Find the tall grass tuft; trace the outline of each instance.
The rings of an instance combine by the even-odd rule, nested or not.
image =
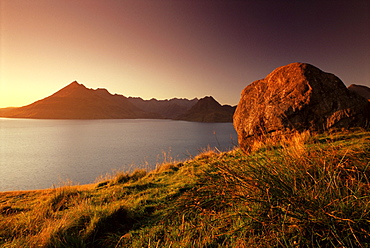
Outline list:
[[[306,132],[287,137],[270,139],[268,144],[259,143],[254,146],[254,151],[246,154],[237,149],[227,152],[207,150],[190,160],[181,162],[168,161],[150,172],[138,170],[131,173],[119,172],[94,185],[86,186],[66,186],[52,190],[28,192],[0,193],[0,247],[180,247],[370,247],[370,133],[361,130],[354,132],[317,135]]]
[[[188,220],[181,224],[181,231],[187,228],[193,238],[204,247],[208,245],[233,246],[238,242],[242,242],[246,247],[264,247],[269,246],[292,247],[367,247],[370,243],[370,199],[369,195],[370,185],[370,168],[368,157],[357,156],[361,154],[369,154],[369,147],[364,143],[362,147],[351,147],[344,149],[340,149],[340,144],[329,144],[324,148],[305,144],[309,139],[309,134],[302,136],[296,136],[288,141],[284,139],[280,149],[272,151],[263,151],[252,154],[244,161],[213,164],[202,177],[195,189],[182,196],[179,201],[181,211],[176,211],[182,220]],[[204,238],[207,234],[210,241]]]

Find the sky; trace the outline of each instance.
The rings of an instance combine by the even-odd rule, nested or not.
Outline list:
[[[296,62],[310,63],[325,71],[337,75],[346,85],[355,84],[370,86],[370,0],[340,0],[280,0],[241,1],[233,0],[64,0],[0,0],[0,107],[17,107],[29,104],[52,94],[75,80],[89,88],[106,88],[109,92],[146,99],[199,98],[211,95],[222,104],[237,105],[241,91],[249,84],[264,77],[277,67]]]

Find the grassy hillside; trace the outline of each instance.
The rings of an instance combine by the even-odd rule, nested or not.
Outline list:
[[[358,131],[313,136],[306,132],[289,139],[254,145],[253,152],[247,155],[237,149],[224,153],[206,151],[190,161],[163,164],[151,172],[139,170],[130,174],[119,173],[94,185],[78,186],[66,186],[55,189],[39,191],[0,193],[0,247],[7,247],[370,247],[370,163],[370,132]]]

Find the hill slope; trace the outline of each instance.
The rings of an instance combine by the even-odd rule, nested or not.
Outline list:
[[[176,119],[189,121],[206,122],[232,122],[232,118],[236,107],[232,107],[228,105],[220,105],[213,97],[209,96],[201,99],[192,107],[186,112],[182,115],[181,115]]]
[[[53,190],[0,193],[0,246],[7,247],[276,247],[368,247],[370,243],[370,201],[369,192],[370,186],[369,149],[370,133],[359,130],[355,132],[340,133],[312,136],[306,132],[289,139],[284,139],[263,144],[255,143],[253,151],[248,155],[241,153],[238,149],[224,153],[208,151],[186,162],[165,163],[153,172],[137,171],[130,174],[119,173],[94,185],[82,186],[67,186]]]
[[[191,100],[174,98],[169,100],[158,100],[154,99],[148,100],[144,100],[140,98],[128,97],[116,94],[112,95],[105,89],[99,88],[95,90],[86,88],[85,86],[75,81],[50,96],[35,102],[29,105],[17,108],[0,108],[0,117],[17,118],[56,119],[135,119],[139,118],[150,119],[170,119],[205,122],[231,122],[235,107],[227,106],[222,106],[211,97],[206,97],[200,100],[196,98]]]
[[[125,118],[129,119],[134,118],[152,118],[156,116],[146,112],[138,108],[128,101],[127,98],[121,95],[112,95],[105,89],[97,89],[95,90],[86,88],[85,86],[75,81],[68,85],[52,95],[29,105],[0,112],[0,116],[4,117],[21,118],[59,119],[102,119]]]
[[[135,98],[129,97],[128,100],[133,104],[146,112],[155,113],[157,114],[157,118],[174,119],[188,111],[188,110],[198,102],[197,97],[191,100],[185,99],[179,99],[175,98],[168,100],[158,100],[154,99],[148,100],[144,100],[140,98]]]
[[[369,100],[370,100],[370,88],[366,86],[360,85],[352,84],[347,88],[351,91],[354,92],[363,97]]]

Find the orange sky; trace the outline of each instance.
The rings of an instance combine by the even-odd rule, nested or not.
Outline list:
[[[370,1],[253,1],[165,0],[158,1],[148,0],[67,0],[63,1],[43,0],[0,0],[1,35],[0,88],[0,107],[23,106],[50,95],[75,80],[90,88],[107,88],[110,92],[147,99],[154,98],[161,99],[177,97],[186,98],[203,97],[210,94],[222,104],[237,104],[241,90],[248,84],[265,76],[275,68],[293,62],[307,62],[338,76],[348,85],[354,83],[370,86],[370,46],[369,23]]]

